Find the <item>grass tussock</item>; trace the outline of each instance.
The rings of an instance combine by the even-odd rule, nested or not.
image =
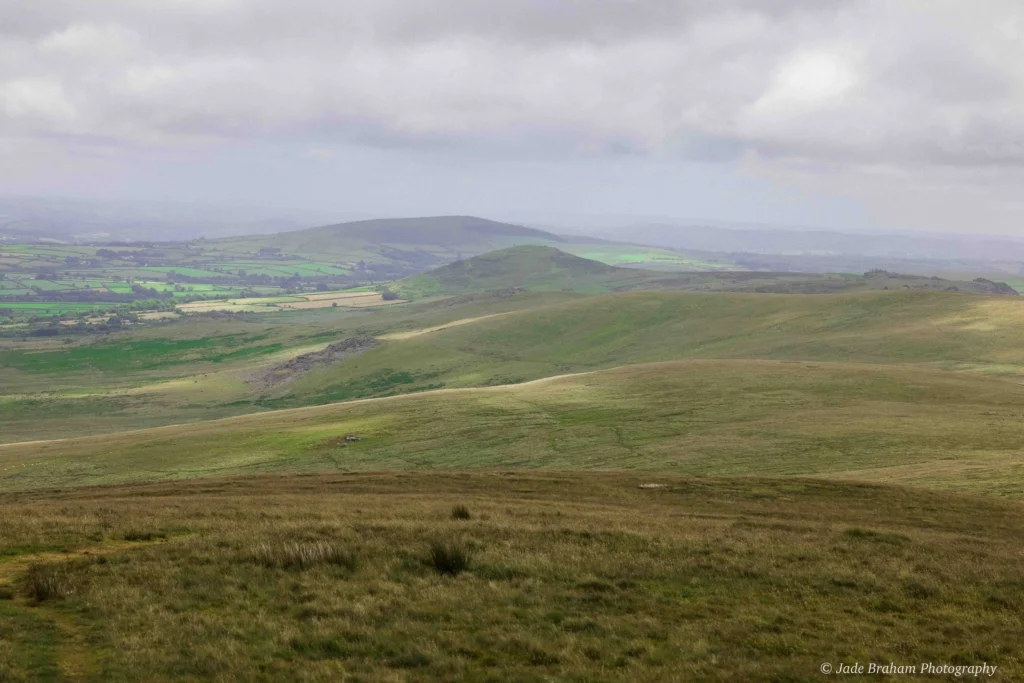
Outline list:
[[[432,567],[441,575],[455,576],[469,569],[471,564],[471,552],[465,544],[456,540],[435,540],[430,544],[427,560],[428,565]]]
[[[340,544],[324,541],[317,542],[259,543],[251,549],[251,559],[258,564],[271,569],[277,568],[303,570],[322,565],[333,565],[342,567],[352,572],[356,571],[358,567],[357,554]]]
[[[29,597],[38,602],[57,600],[72,596],[80,590],[81,586],[65,564],[33,563],[28,568],[25,579],[26,591]]]
[[[453,507],[451,513],[452,520],[469,520],[472,516],[468,507],[463,504],[458,504]]]
[[[147,542],[167,538],[167,533],[147,531],[133,529],[126,532],[123,536],[123,540],[134,542]]]

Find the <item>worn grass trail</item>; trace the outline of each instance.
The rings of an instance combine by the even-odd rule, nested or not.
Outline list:
[[[95,639],[89,637],[87,619],[80,609],[69,608],[64,599],[84,589],[76,580],[62,587],[69,594],[41,599],[30,587],[29,573],[42,567],[72,574],[79,568],[94,563],[107,563],[113,555],[131,551],[156,542],[167,542],[166,537],[147,541],[127,541],[117,538],[98,541],[109,529],[101,526],[84,538],[74,533],[59,533],[64,543],[54,543],[52,534],[34,538],[28,543],[12,542],[7,536],[0,548],[0,626],[5,627],[0,633],[0,676],[7,676],[1,680],[51,680],[74,681],[101,680],[103,652],[95,649]]]

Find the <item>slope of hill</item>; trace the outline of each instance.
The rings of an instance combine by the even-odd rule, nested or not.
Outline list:
[[[440,216],[419,218],[375,219],[314,228],[275,236],[292,244],[310,244],[314,250],[332,249],[332,242],[349,240],[372,244],[411,245],[457,249],[464,247],[480,247],[522,240],[527,243],[534,241],[548,243],[560,243],[565,241],[555,234],[536,229],[469,216]]]
[[[0,441],[19,441],[190,421],[256,411],[446,388],[491,386],[636,363],[685,359],[760,359],[908,364],[1009,376],[1024,375],[1024,353],[1018,341],[1024,332],[1024,301],[1017,297],[990,297],[930,291],[882,291],[819,296],[734,293],[641,292],[588,297],[558,292],[454,297],[367,315],[339,313],[318,323],[281,317],[276,326],[268,321],[195,321],[171,328],[116,334],[95,343],[69,346],[56,341],[0,345],[0,384],[5,388],[0,416]],[[254,379],[294,357],[316,351],[349,338],[369,335],[380,342],[361,354],[293,376],[272,386]]]
[[[519,288],[534,291],[569,291],[592,294],[640,290],[745,291],[768,293],[829,293],[868,290],[924,290],[1016,295],[1016,291],[1006,285],[981,278],[965,281],[898,274],[875,269],[862,275],[720,271],[712,272],[661,272],[632,268],[613,267],[601,262],[575,256],[550,246],[533,245],[506,248],[447,265],[429,272],[407,277],[392,284],[391,288],[405,298],[412,299],[433,296],[455,296],[500,289]]]
[[[196,424],[58,441],[0,446],[0,490],[14,490],[282,471],[460,470],[478,468],[619,469],[694,475],[816,476],[907,483],[937,488],[1023,496],[1018,412],[1024,400],[1024,388],[1015,381],[906,366],[737,360],[733,361],[686,361],[637,365],[510,386],[434,392],[267,413]],[[347,434],[359,435],[361,442],[345,444]]]
[[[1024,328],[1024,302],[1015,297],[981,297],[950,293],[908,291],[904,292],[864,292],[828,296],[638,292],[575,299],[538,308],[470,319],[461,325],[444,324],[400,333],[373,331],[385,343],[353,360],[298,377],[291,385],[256,401],[263,407],[287,407],[448,387],[472,387],[528,381],[556,374],[608,368],[625,364],[693,358],[732,358],[917,364],[1013,375],[1024,374],[1024,354],[1017,341]]]
[[[452,263],[424,274],[411,276],[393,284],[391,288],[405,298],[418,298],[426,296],[450,296],[498,289],[521,288],[531,290],[564,290],[583,291],[619,280],[632,280],[643,276],[642,272],[611,266],[592,260],[578,257],[549,246],[527,245],[506,248]]]

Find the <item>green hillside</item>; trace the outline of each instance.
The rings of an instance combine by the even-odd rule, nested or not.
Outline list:
[[[468,216],[441,216],[437,217],[381,219],[353,222],[292,232],[280,233],[271,238],[284,244],[310,244],[312,249],[331,251],[334,246],[348,241],[367,244],[410,245],[456,249],[464,247],[481,247],[517,241],[530,242],[561,243],[565,240],[552,233],[517,225]]]
[[[605,369],[629,364],[689,359],[761,359],[915,365],[993,375],[1024,375],[1024,353],[1018,341],[1024,332],[1024,301],[1017,297],[987,297],[946,292],[905,291],[813,296],[734,293],[641,292],[596,296],[550,292],[443,299],[371,314],[310,312],[305,319],[288,316],[250,321],[197,321],[166,328],[113,335],[90,344],[67,345],[57,340],[0,346],[0,378],[7,394],[0,398],[0,440],[11,441],[52,438],[229,416],[258,411],[446,388],[464,388],[516,383],[559,374]],[[356,355],[304,371],[288,367],[288,360],[353,337],[373,337],[377,344]],[[288,381],[266,385],[259,376],[284,372]]]
[[[275,472],[502,469],[517,468],[628,470],[694,475],[820,476],[913,484],[935,488],[1024,496],[1024,466],[1017,455],[1024,444],[1017,416],[1024,399],[1024,388],[1016,381],[902,366],[768,361],[680,361],[632,366],[505,387],[443,391],[267,413],[189,425],[41,443],[0,446],[0,489],[9,490]],[[344,435],[356,434],[363,440],[345,446]]]
[[[394,283],[390,288],[405,298],[420,298],[426,296],[451,296],[482,291],[515,288],[534,290],[569,290],[583,292],[595,289],[606,290],[609,284],[616,281],[631,280],[638,277],[637,271],[614,267],[596,261],[578,257],[548,246],[530,245],[506,248],[450,264],[420,275],[415,275]]]
[[[367,329],[385,342],[373,350],[343,363],[296,378],[294,383],[259,400],[263,407],[286,407],[447,387],[468,387],[521,382],[558,374],[608,368],[627,364],[693,358],[732,358],[916,364],[997,374],[1024,374],[1024,352],[1017,341],[1024,330],[1024,302],[1016,297],[983,297],[951,293],[911,292],[864,292],[825,296],[701,293],[639,292],[580,298],[500,315],[469,318],[462,324],[447,323],[403,331]]]
[[[876,271],[861,275],[757,272],[710,268],[705,272],[671,272],[609,266],[603,262],[573,255],[562,251],[572,245],[547,246],[529,245],[511,247],[487,253],[402,279],[390,285],[391,289],[407,299],[441,296],[456,296],[506,288],[519,288],[532,291],[569,291],[586,294],[596,294],[640,290],[731,291],[815,294],[861,291],[923,290],[1015,295],[1015,291],[1006,285],[985,280],[957,281]],[[603,259],[614,260],[609,253],[599,253]]]

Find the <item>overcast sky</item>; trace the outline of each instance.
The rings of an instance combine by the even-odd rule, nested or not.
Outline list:
[[[1024,4],[1018,0],[0,0],[0,193],[294,206],[383,215],[470,213],[499,217],[518,211],[585,214],[657,214],[843,227],[1024,234]]]

